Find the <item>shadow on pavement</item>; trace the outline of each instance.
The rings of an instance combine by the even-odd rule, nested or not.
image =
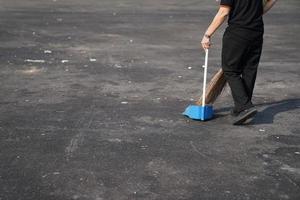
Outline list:
[[[258,113],[254,120],[253,119],[252,124],[257,124],[255,125],[262,124],[272,124],[274,121],[274,117],[279,113],[286,112],[292,110],[296,110],[294,109],[300,108],[300,99],[298,98],[294,99],[288,99],[280,101],[273,102],[261,104],[256,105],[259,106],[268,106],[268,107]]]
[[[266,124],[272,124],[274,121],[274,117],[279,113],[285,112],[299,108],[300,108],[300,101],[299,97],[294,99],[288,99],[279,101],[271,102],[266,103],[256,104],[257,107],[266,106],[267,106],[264,110],[260,111],[256,116],[249,124],[253,125]],[[231,108],[232,107],[226,107],[219,109],[215,110],[216,114],[215,118],[219,118],[227,115],[222,114],[218,114],[218,113],[229,112]]]

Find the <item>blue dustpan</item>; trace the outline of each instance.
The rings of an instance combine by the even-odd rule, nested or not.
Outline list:
[[[185,112],[181,113],[184,115],[192,119],[197,120],[201,120],[203,121],[208,120],[213,118],[213,113],[214,115],[213,108],[211,105],[205,105],[206,87],[207,72],[208,60],[208,49],[206,49],[205,52],[206,52],[205,59],[205,65],[203,65],[204,71],[203,91],[202,98],[202,105],[191,105],[186,108]]]
[[[205,121],[210,119],[213,118],[213,113],[214,115],[213,108],[213,107],[209,105],[204,106],[192,105],[191,105],[186,108],[186,109],[182,114],[192,119],[196,120],[200,120]]]

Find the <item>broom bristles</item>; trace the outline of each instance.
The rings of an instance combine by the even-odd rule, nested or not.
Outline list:
[[[205,104],[213,104],[221,93],[225,87],[226,84],[226,80],[222,69],[220,69],[212,78],[207,87],[206,92],[205,100]],[[196,103],[197,105],[201,105],[202,103],[202,96]]]

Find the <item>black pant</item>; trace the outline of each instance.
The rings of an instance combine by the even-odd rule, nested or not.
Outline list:
[[[262,50],[263,38],[263,34],[258,32],[243,30],[236,29],[232,30],[227,29],[224,34],[223,38],[222,57],[222,66],[224,73],[226,79],[230,86],[235,106],[234,110],[237,112],[247,109],[253,106],[251,99],[252,99],[253,92],[257,73],[257,69],[260,59]]]

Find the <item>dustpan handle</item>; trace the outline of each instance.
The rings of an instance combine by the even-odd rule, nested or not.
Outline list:
[[[208,49],[205,49],[205,64],[203,65],[204,71],[203,86],[202,102],[202,106],[205,106],[206,88],[207,73],[208,61]]]

